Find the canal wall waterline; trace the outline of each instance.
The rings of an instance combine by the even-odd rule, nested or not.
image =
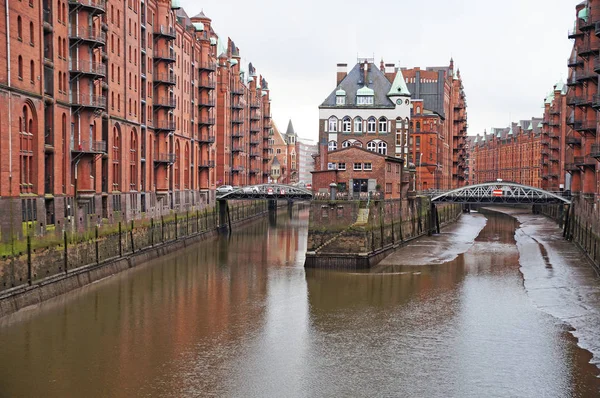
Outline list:
[[[207,222],[202,226],[200,219],[194,219],[191,225],[189,216],[183,219],[175,217],[173,221],[165,221],[160,224],[153,224],[149,227],[143,226],[119,233],[119,244],[106,237],[96,237],[94,242],[86,241],[73,244],[65,250],[60,249],[64,254],[77,253],[72,255],[79,259],[80,252],[88,252],[86,258],[96,258],[96,260],[47,277],[41,278],[31,283],[25,283],[0,292],[0,318],[22,309],[39,303],[134,267],[156,258],[163,256],[204,240],[212,238],[219,234],[219,227],[216,214],[206,212],[203,220]],[[232,226],[240,227],[266,215],[268,211],[266,203],[256,203],[251,206],[240,205],[230,213]],[[116,255],[99,260],[101,238],[115,245]],[[50,248],[37,254],[36,262],[55,262],[56,253]],[[144,235],[150,244],[137,246]],[[23,272],[31,274],[32,254],[28,253],[30,269]],[[159,235],[162,239],[154,240],[155,235]],[[105,252],[105,256],[113,252]],[[66,263],[70,262],[67,256]],[[209,220],[213,221],[210,225]]]

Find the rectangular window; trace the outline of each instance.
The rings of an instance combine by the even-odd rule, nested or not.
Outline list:
[[[396,145],[398,146],[402,145],[402,133],[400,132],[398,133],[396,133]]]
[[[328,170],[335,170],[336,168],[336,164],[334,163],[328,163]]]
[[[343,96],[337,96],[336,99],[336,104],[339,105],[345,105],[345,97]]]
[[[362,170],[362,163],[354,163],[353,166],[353,170],[358,171]]]
[[[338,163],[338,170],[346,170],[346,164],[344,163]]]
[[[416,139],[416,146],[420,146],[421,137],[419,136],[417,136]]]
[[[400,172],[400,165],[396,165],[396,173],[399,174]]]
[[[391,172],[391,165],[392,164],[388,163],[387,162],[386,167],[387,172]]]
[[[363,169],[368,171],[372,170],[372,163],[364,163],[363,165]]]
[[[386,183],[386,193],[392,193],[392,183]]]

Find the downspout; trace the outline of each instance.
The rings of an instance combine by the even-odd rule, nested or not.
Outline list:
[[[14,214],[13,203],[12,196],[13,198],[12,189],[12,116],[12,98],[11,75],[11,55],[10,32],[9,5],[9,0],[5,0],[6,28],[7,63],[7,80],[9,100],[8,115],[8,119],[9,141],[8,145],[9,155],[9,198],[10,196],[9,203],[11,221]],[[11,243],[14,251],[14,231],[13,222],[11,222],[10,227]]]

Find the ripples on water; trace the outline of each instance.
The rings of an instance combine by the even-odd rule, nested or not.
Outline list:
[[[0,396],[115,396],[119,397],[142,396],[180,397],[185,396],[415,396],[431,397],[533,396],[597,396],[598,385],[588,352],[579,349],[561,321],[534,308],[524,290],[514,238],[515,221],[508,217],[492,216],[469,251],[446,264],[413,266],[398,264],[374,273],[336,272],[302,268],[308,213],[301,211],[290,220],[284,211],[274,220],[262,220],[228,237],[198,245],[49,302],[36,309],[0,321]]]

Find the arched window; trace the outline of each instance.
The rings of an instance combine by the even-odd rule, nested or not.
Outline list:
[[[353,143],[347,140],[342,142],[342,148],[346,148],[351,146],[352,144]]]
[[[189,189],[190,185],[190,175],[189,168],[190,156],[189,149],[189,145],[186,141],[184,153],[184,161],[183,165],[184,169],[184,189]]]
[[[337,132],[337,122],[338,122],[337,118],[332,116],[332,117],[329,118],[328,123],[328,131],[331,132]]]
[[[33,22],[30,22],[30,44],[33,45],[34,45],[34,26]]]
[[[175,185],[175,189],[179,190],[180,188],[180,182],[181,178],[180,173],[180,164],[181,160],[180,153],[180,148],[179,141],[175,141],[175,162],[174,167]]]
[[[21,81],[23,78],[23,60],[21,55],[19,55],[18,60],[18,77]]]
[[[375,152],[377,148],[377,144],[373,141],[371,141],[367,143],[367,150]]]
[[[114,81],[114,64],[111,64],[111,81],[115,82]]]
[[[65,154],[69,146],[67,134],[67,120],[66,115],[67,114],[63,113],[62,118],[62,138],[63,150]],[[70,162],[69,156],[64,156],[62,171],[62,192],[66,194],[67,173],[68,168],[69,170],[69,160]]]
[[[137,190],[137,164],[138,160],[137,151],[137,134],[135,129],[132,129],[131,133],[130,144],[130,190],[135,191]]]
[[[363,121],[361,117],[356,117],[354,120],[354,132],[357,133],[362,133],[363,129],[362,127],[363,123]]]
[[[21,41],[22,41],[22,21],[21,16],[18,16],[17,21],[17,39]]]
[[[62,72],[59,71],[58,76],[58,91],[62,93],[63,89],[62,88]]]
[[[59,58],[62,57],[62,40],[59,35],[58,40],[58,56]]]
[[[420,131],[421,127],[421,125],[419,121],[417,121],[416,124],[416,131]]]
[[[62,18],[64,24],[67,20],[66,13],[66,7],[64,3],[62,5],[62,13],[63,17]]]
[[[382,141],[383,142],[379,142],[378,145],[377,151],[378,153],[383,155],[387,155],[387,143]]]
[[[367,125],[367,132],[370,133],[375,133],[376,131],[376,120],[374,117],[370,117],[368,120]]]
[[[351,121],[350,117],[347,116],[343,118],[343,132],[346,133],[350,133],[351,131]]]
[[[33,166],[33,156],[34,130],[33,113],[27,104],[23,106],[22,116],[20,119],[19,133],[20,137],[20,150],[19,154],[20,158],[20,189],[21,193],[28,193],[33,191],[33,174],[32,170]]]
[[[385,117],[381,117],[379,120],[379,132],[382,133],[387,133],[388,129],[387,130],[388,125],[387,120]]]
[[[34,83],[35,79],[35,69],[34,62],[32,59],[30,62],[30,80],[32,84]]]
[[[335,141],[329,141],[328,146],[328,151],[333,151],[337,150],[337,142]]]
[[[113,191],[119,191],[120,183],[120,165],[119,163],[120,159],[120,137],[118,128],[115,126],[113,129],[113,160],[112,158],[113,166]]]

